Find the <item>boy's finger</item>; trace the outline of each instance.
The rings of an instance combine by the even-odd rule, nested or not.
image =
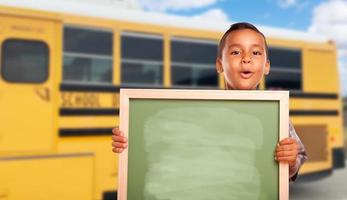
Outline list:
[[[296,161],[296,157],[294,156],[288,156],[284,157],[275,157],[275,161],[276,160],[280,162],[285,162],[292,163]]]
[[[291,138],[286,138],[282,140],[278,143],[281,145],[291,144],[296,143],[295,139]]]
[[[123,148],[123,149],[127,147],[127,144],[123,143],[116,142],[112,142],[113,149],[114,148]]]
[[[117,133],[118,129],[118,127],[116,127],[112,129],[112,133],[115,134]]]
[[[276,152],[276,157],[282,157],[291,156],[295,156],[296,157],[297,156],[297,152],[295,151],[278,151],[280,152]]]
[[[126,143],[127,142],[127,138],[122,136],[113,135],[112,138],[113,141],[116,142]]]
[[[275,156],[275,159],[278,160],[283,160],[292,159],[296,159],[296,156],[290,155],[292,156]]]
[[[122,153],[124,149],[118,148],[113,148],[112,151],[116,153]]]
[[[122,131],[120,131],[118,127],[117,127],[113,129],[112,132],[114,135],[122,136],[123,135]]]
[[[298,147],[296,145],[292,144],[290,145],[283,145],[277,146],[276,151],[276,152],[281,151],[287,151],[298,150]]]

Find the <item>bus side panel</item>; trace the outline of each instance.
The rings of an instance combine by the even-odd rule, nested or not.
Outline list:
[[[17,155],[33,155],[41,153],[54,152],[56,137],[54,133],[55,128],[54,116],[57,114],[53,104],[56,93],[53,87],[54,75],[53,69],[57,67],[54,59],[56,55],[56,37],[60,36],[55,31],[59,22],[45,19],[37,19],[26,17],[0,15],[1,28],[0,35],[1,54],[0,93],[0,119],[1,123],[0,130],[0,155],[10,156]],[[30,139],[22,140],[24,135]]]
[[[328,93],[332,93],[339,94],[339,81],[337,69],[336,53],[332,47],[329,49],[307,48],[303,52],[303,62],[304,66],[303,71],[303,90],[306,92]]]
[[[331,172],[333,166],[332,157],[332,143],[330,139],[330,127],[332,127],[336,118],[335,116],[327,116],[322,117],[320,116],[307,116],[301,117],[292,117],[291,119],[294,124],[297,133],[304,145],[308,156],[308,159],[300,169],[300,174],[303,175],[314,173],[325,172]]]
[[[59,152],[63,153],[70,152],[83,152],[87,151],[95,153],[95,181],[94,188],[95,194],[94,199],[101,199],[104,192],[116,190],[117,186],[118,174],[118,155],[112,152],[110,136],[85,136],[73,137],[69,137],[59,138]],[[94,120],[99,120],[95,118]]]
[[[85,200],[92,199],[93,195],[94,158],[93,154],[66,155],[54,155],[30,157],[24,157],[2,158],[0,161],[0,175],[1,179],[0,184],[0,199],[16,200],[20,199],[51,200],[72,200],[81,199]]]
[[[325,44],[308,44],[303,50],[303,73],[302,77],[303,83],[303,92],[317,94],[316,98],[304,99],[298,99],[291,102],[291,108],[299,110],[310,110],[315,111],[315,115],[298,117],[293,121],[296,121],[296,127],[298,134],[302,139],[308,154],[308,159],[300,171],[303,174],[307,174],[319,172],[326,172],[330,173],[334,167],[343,167],[345,162],[344,153],[344,139],[342,109],[342,102],[340,92],[340,86],[336,54],[336,47],[330,43]],[[325,94],[330,96],[324,97]]]

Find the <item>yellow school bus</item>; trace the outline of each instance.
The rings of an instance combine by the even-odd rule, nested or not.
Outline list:
[[[1,0],[0,5],[0,181],[0,199],[94,199],[98,200],[115,199],[117,188],[117,155],[111,152],[111,129],[118,125],[119,101],[119,91],[120,87],[224,89],[224,81],[222,76],[216,74],[214,67],[218,40],[230,24],[224,23],[203,22],[188,18],[143,12],[135,9],[114,8],[113,6],[60,1],[43,1],[39,4],[16,0],[9,1]],[[342,105],[337,68],[335,44],[319,36],[301,32],[265,27],[259,27],[267,36],[270,50],[271,72],[261,83],[260,89],[283,89],[290,90],[290,117],[308,152],[309,159],[302,168],[300,173],[301,177],[313,177],[331,174],[335,168],[344,166],[342,115]]]

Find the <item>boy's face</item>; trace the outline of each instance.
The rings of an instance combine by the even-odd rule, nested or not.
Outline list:
[[[252,90],[256,89],[264,74],[268,75],[270,68],[270,64],[267,58],[264,38],[258,33],[250,29],[243,29],[230,32],[225,41],[225,44],[222,53],[222,58],[217,58],[216,64],[216,68],[218,73],[224,73],[225,80],[227,89],[242,90]]]

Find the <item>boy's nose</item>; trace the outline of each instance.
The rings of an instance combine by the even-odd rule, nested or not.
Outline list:
[[[251,62],[251,58],[249,56],[245,56],[244,58],[243,56],[242,63],[245,64],[246,64]]]

